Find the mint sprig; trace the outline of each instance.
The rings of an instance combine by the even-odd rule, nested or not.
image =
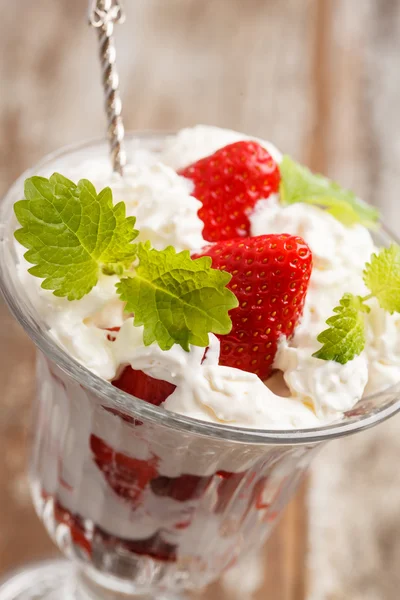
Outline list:
[[[350,294],[344,294],[340,301],[339,305],[333,309],[334,315],[328,318],[326,322],[330,327],[318,335],[317,339],[323,346],[321,349],[313,354],[314,357],[338,362],[342,364],[354,359],[356,355],[360,354],[365,346],[365,332],[363,312],[369,312],[369,307],[363,301],[361,297]]]
[[[370,290],[372,295],[376,297],[381,307],[392,314],[394,312],[400,312],[400,247],[393,243],[391,246],[380,251],[379,255],[373,254],[370,260],[366,265],[363,275],[364,282]]]
[[[231,274],[211,268],[211,258],[205,256],[192,261],[188,250],[178,252],[171,246],[161,251],[151,248],[149,242],[138,246],[137,254],[139,262],[133,275],[122,279],[117,285],[117,290],[122,300],[126,301],[126,311],[135,313],[134,326],[144,326],[144,344],[149,345],[156,341],[162,350],[168,350],[175,344],[179,344],[184,350],[189,351],[189,344],[205,347],[209,344],[208,333],[227,334],[231,329],[232,324],[227,312],[239,305],[235,295],[225,287],[231,279]]]
[[[178,252],[170,246],[161,251],[153,249],[149,243],[131,244],[139,232],[134,229],[135,217],[125,217],[125,204],[121,202],[114,206],[110,187],[97,194],[93,185],[87,180],[81,180],[77,185],[59,174],[54,174],[49,178],[33,177],[25,181],[25,199],[15,203],[15,214],[22,227],[15,232],[16,239],[29,250],[24,257],[35,266],[28,269],[32,275],[44,279],[42,287],[53,291],[55,295],[77,300],[88,294],[98,281],[100,273],[119,275],[117,292],[126,304],[125,311],[134,314],[134,326],[144,326],[143,342],[146,346],[155,342],[165,351],[177,343],[188,352],[190,343],[205,348],[209,342],[209,333],[226,334],[230,332],[232,325],[228,312],[239,304],[236,297],[226,286],[232,277],[229,273],[211,268],[211,258],[207,257],[192,260],[188,251]]]
[[[345,294],[340,301],[340,305],[333,309],[334,315],[325,322],[330,327],[318,335],[317,339],[323,346],[312,356],[325,360],[331,360],[344,364],[353,359],[362,352],[365,346],[365,323],[364,314],[371,310],[367,303],[371,298],[376,298],[382,309],[391,313],[400,311],[400,247],[394,243],[388,248],[384,248],[377,254],[372,254],[370,262],[366,264],[363,274],[363,280],[371,293],[363,297]]]
[[[379,212],[356,197],[354,193],[341,187],[336,183],[321,175],[312,173],[308,168],[297,163],[288,156],[284,156],[279,166],[281,175],[280,196],[282,203],[288,205],[300,202],[317,206],[325,210],[346,226],[350,226],[359,223],[368,228],[373,228],[379,219]]]
[[[135,217],[125,217],[125,205],[121,202],[113,206],[111,188],[105,188],[98,195],[92,184],[87,180],[81,180],[77,185],[56,172],[48,179],[36,176],[26,179],[24,189],[26,198],[16,203],[14,207],[16,216],[22,227],[15,232],[15,237],[28,251],[25,255],[26,260],[34,265],[28,270],[32,275],[44,279],[42,285],[44,289],[52,290],[55,295],[73,300],[81,299],[96,285],[101,271],[114,272],[131,264],[136,254],[136,247],[131,243],[139,233],[134,229]]]

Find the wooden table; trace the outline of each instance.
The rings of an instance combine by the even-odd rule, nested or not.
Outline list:
[[[116,31],[125,119],[127,129],[180,128],[200,121],[249,132],[274,141],[281,149],[353,187],[365,198],[380,205],[389,221],[394,217],[399,185],[393,177],[398,171],[400,146],[392,142],[393,132],[400,131],[400,112],[397,108],[400,5],[396,0],[364,0],[360,2],[343,0],[126,0],[128,21]],[[85,2],[78,0],[59,2],[52,0],[18,0],[12,3],[0,0],[1,13],[0,28],[0,187],[3,191],[21,171],[38,160],[42,155],[62,145],[104,132],[104,123],[95,36],[86,26]],[[2,332],[0,362],[2,389],[0,404],[0,575],[12,568],[55,552],[32,510],[25,472],[27,431],[30,401],[34,392],[34,350],[28,338],[1,305]],[[307,522],[304,488],[289,508],[265,549],[265,580],[255,599],[270,597],[276,600],[303,600],[306,596],[306,569]],[[208,591],[207,597],[224,596],[217,584]]]

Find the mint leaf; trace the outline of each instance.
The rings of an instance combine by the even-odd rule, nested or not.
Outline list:
[[[128,267],[133,261],[137,247],[131,243],[139,233],[134,229],[135,217],[125,217],[125,206],[122,202],[113,206],[111,189],[106,187],[98,195],[93,185],[87,180],[81,180],[77,185],[56,172],[48,179],[36,176],[30,178],[25,181],[25,198],[14,205],[15,214],[22,228],[15,232],[16,239],[29,250],[25,254],[26,260],[35,265],[28,270],[32,275],[44,279],[42,287],[53,291],[56,296],[66,297],[70,300],[79,299],[89,292],[96,284],[101,271],[112,273],[121,271],[121,267]]]
[[[232,324],[227,311],[236,307],[238,302],[234,294],[225,287],[231,279],[231,274],[211,268],[211,258],[203,257],[192,260],[188,251],[177,252],[172,246],[160,251],[151,248],[149,243],[139,243],[137,251],[138,263],[132,276],[122,279],[117,285],[117,290],[122,300],[126,302],[125,310],[134,314],[134,326],[144,326],[143,340],[146,346],[156,341],[162,350],[168,350],[175,344],[179,344],[184,350],[189,351],[189,344],[205,347],[209,344],[208,333],[226,334],[230,332]]]
[[[379,219],[379,212],[356,197],[354,193],[341,187],[336,183],[323,176],[315,174],[305,167],[295,162],[288,156],[284,156],[279,166],[281,175],[280,194],[282,203],[288,205],[299,202],[315,205],[323,208],[346,226],[350,226],[359,223],[367,227],[373,227]]]
[[[366,264],[363,274],[363,278],[365,283],[370,290],[372,295],[376,297],[381,307],[385,310],[391,313],[396,312],[400,312],[400,246],[393,244],[388,248],[384,248],[377,254],[373,254],[371,258],[371,262]]]
[[[364,348],[365,344],[365,325],[362,313],[369,312],[369,307],[365,305],[361,297],[350,294],[344,294],[340,301],[340,305],[332,309],[336,314],[327,319],[326,323],[330,327],[318,335],[317,340],[323,345],[321,349],[314,353],[313,356],[324,360],[332,360],[344,364],[349,361],[354,359],[356,355],[360,354]]]

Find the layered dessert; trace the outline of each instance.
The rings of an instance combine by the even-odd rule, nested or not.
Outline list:
[[[372,233],[379,230],[377,212],[346,190],[284,156],[270,143],[227,130],[199,125],[166,138],[156,152],[137,144],[123,177],[111,172],[105,158],[67,164],[60,174],[44,173],[25,182],[25,197],[14,209],[21,227],[16,233],[19,277],[29,299],[46,324],[53,339],[84,367],[132,396],[175,413],[205,422],[268,430],[294,430],[314,428],[337,421],[366,395],[381,391],[400,380],[400,321],[399,312],[400,250],[396,245],[380,249]],[[177,431],[159,430],[120,409],[103,404],[95,395],[71,382],[56,366],[41,359],[41,378],[52,381],[53,388],[40,421],[44,439],[35,456],[36,503],[54,537],[84,558],[105,569],[101,549],[107,548],[127,562],[143,557],[155,564],[175,563],[179,574],[192,563],[226,567],[243,548],[242,528],[268,530],[293,482],[293,460],[300,475],[309,463],[303,450],[211,446],[208,439],[180,439]],[[124,574],[121,566],[109,559],[106,567],[116,575]]]

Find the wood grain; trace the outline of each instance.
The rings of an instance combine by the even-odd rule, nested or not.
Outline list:
[[[323,151],[323,168],[331,176],[357,191],[360,196],[379,207],[386,222],[396,233],[399,211],[398,199],[400,190],[398,174],[400,147],[397,140],[400,124],[398,95],[400,78],[396,63],[400,50],[400,4],[391,0],[352,3],[345,0],[329,0],[324,2],[325,26],[319,54],[324,55],[321,93],[324,99],[323,134],[318,145]],[[308,561],[311,570],[308,600],[323,600],[374,598],[396,600],[399,596],[400,575],[398,567],[400,544],[398,494],[400,479],[397,464],[399,452],[399,416],[384,424],[360,435],[330,443],[316,460],[312,471],[309,501],[313,511],[309,520],[310,551]]]
[[[117,30],[117,44],[125,122],[127,129],[178,128],[200,122],[235,128],[273,140],[279,147],[319,169],[325,167],[327,153],[336,148],[327,85],[333,78],[345,76],[324,68],[328,57],[325,33],[329,29],[335,5],[327,0],[245,0],[131,0],[126,2],[128,21]],[[46,153],[65,144],[102,133],[105,121],[103,113],[95,35],[86,26],[86,7],[83,1],[22,0],[12,3],[1,0],[2,16],[0,23],[0,188],[4,191],[16,176]],[[2,325],[0,376],[2,381],[0,455],[0,573],[55,551],[31,509],[25,472],[27,424],[29,420],[29,404],[34,391],[34,352],[31,343],[2,306],[0,314]],[[303,488],[267,544],[263,556],[263,580],[254,597],[260,600],[268,595],[275,600],[305,600],[306,521]],[[232,598],[226,587],[216,584],[206,593],[208,598]],[[355,66],[343,64],[348,78]],[[358,98],[343,96],[342,105]],[[325,119],[330,123],[329,135],[325,129]]]

